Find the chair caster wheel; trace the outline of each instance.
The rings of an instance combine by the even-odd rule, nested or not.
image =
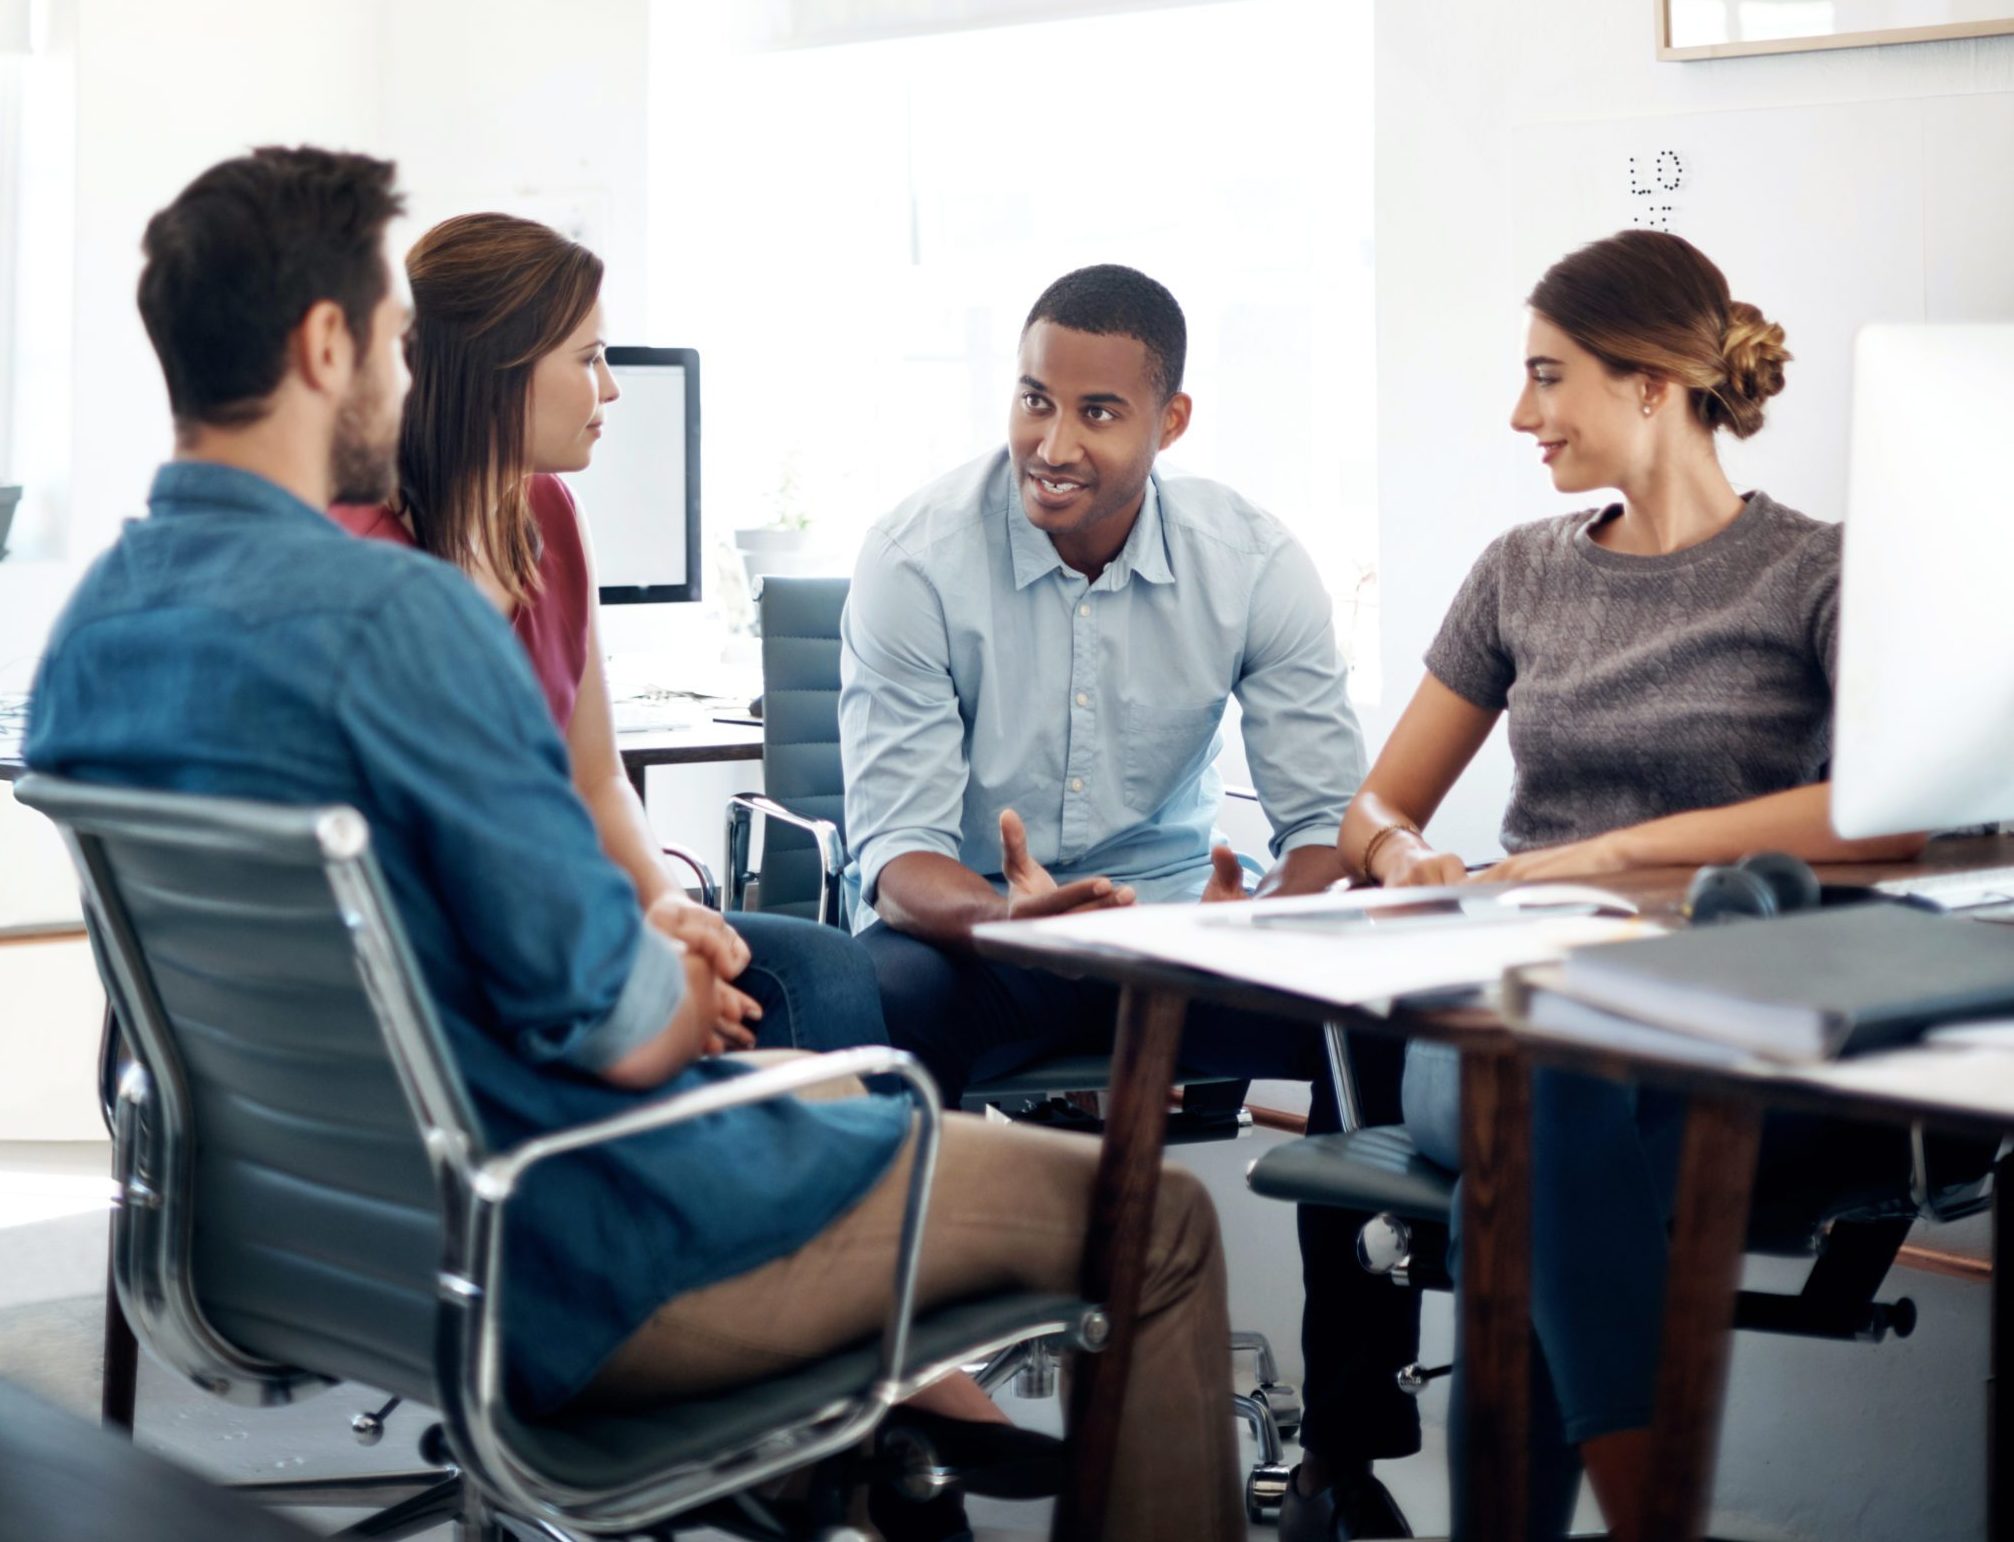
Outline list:
[[[1245,1503],[1248,1519],[1254,1523],[1264,1523],[1277,1517],[1292,1479],[1292,1469],[1283,1464],[1260,1464],[1250,1470],[1245,1489]]]
[[[1281,1436],[1291,1438],[1298,1434],[1303,1418],[1303,1406],[1297,1390],[1289,1384],[1267,1383],[1255,1387],[1253,1395],[1267,1407]]]
[[[438,1468],[453,1468],[459,1467],[446,1439],[444,1428],[441,1424],[435,1423],[422,1432],[418,1444],[421,1459],[430,1466]]]

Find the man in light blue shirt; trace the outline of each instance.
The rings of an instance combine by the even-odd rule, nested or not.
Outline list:
[[[1364,773],[1364,753],[1334,639],[1328,597],[1305,552],[1279,522],[1219,483],[1153,471],[1155,457],[1185,432],[1193,405],[1179,385],[1186,339],[1180,308],[1164,287],[1130,269],[1106,266],[1069,274],[1042,296],[1025,330],[1007,447],[924,488],[869,532],[842,625],[841,735],[848,831],[860,892],[855,927],[883,962],[884,999],[915,1006],[890,976],[923,967],[918,950],[968,959],[971,928],[987,921],[1125,904],[1243,898],[1243,873],[1214,828],[1223,788],[1214,766],[1227,699],[1238,696],[1252,776],[1274,835],[1261,893],[1312,892],[1344,876],[1336,846],[1343,811]],[[918,1048],[954,1097],[982,1057],[995,1069],[1058,1048],[1056,1024],[977,1023],[966,1014],[946,1022],[890,1022],[897,1040]]]
[[[1227,699],[1238,697],[1251,774],[1273,834],[1261,894],[1313,892],[1345,876],[1335,847],[1343,813],[1366,769],[1324,588],[1305,551],[1278,521],[1219,483],[1154,471],[1155,458],[1186,431],[1193,402],[1180,388],[1186,337],[1180,307],[1164,287],[1129,268],[1102,266],[1066,275],[1039,299],[1024,330],[1006,447],[926,487],[874,526],[858,562],[842,627],[840,726],[848,835],[860,894],[854,922],[875,963],[891,1040],[923,1058],[954,1105],[968,1082],[1058,1053],[1109,1048],[1115,1002],[1111,988],[978,959],[969,940],[978,923],[1121,905],[1242,899],[1240,863],[1214,830],[1223,788],[1214,767]],[[1191,1071],[1313,1080],[1312,1128],[1335,1128],[1335,1107],[1315,1036],[1302,1027],[1199,1004],[1191,1007],[1181,1061]],[[1354,1227],[1311,1211],[1302,1221],[1310,1291],[1363,1329],[1349,1303],[1368,1296],[1353,1257]],[[1348,1411],[1321,1408],[1312,1385],[1338,1364],[1311,1317],[1309,1429],[1353,1449]],[[1327,1383],[1377,1404],[1391,1377],[1328,1374]],[[1396,1112],[1396,1065],[1384,1077]]]

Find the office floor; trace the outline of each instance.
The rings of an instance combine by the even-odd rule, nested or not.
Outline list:
[[[1738,1338],[1716,1490],[1715,1536],[1752,1539],[1824,1538],[1828,1542],[1952,1542],[1982,1534],[1987,1291],[1977,1283],[1902,1270],[1883,1295],[1909,1294],[1921,1312],[1915,1336],[1876,1347],[1744,1335]],[[0,1143],[0,1376],[80,1413],[95,1417],[105,1255],[106,1149],[101,1143]],[[225,1482],[409,1466],[424,1414],[401,1409],[381,1446],[360,1448],[347,1430],[350,1415],[370,1405],[366,1394],[347,1386],[283,1410],[250,1410],[218,1402],[142,1360],[138,1424],[142,1444]],[[1269,1333],[1289,1378],[1298,1378],[1299,1281],[1291,1209],[1256,1200],[1243,1190],[1243,1168],[1274,1135],[1261,1130],[1238,1142],[1179,1150],[1215,1196],[1227,1239],[1233,1322]],[[1425,1397],[1426,1445],[1419,1457],[1379,1466],[1422,1537],[1446,1534],[1447,1498],[1442,1431],[1446,1394],[1438,1383]],[[983,1542],[1015,1542],[1047,1536],[1047,1506],[973,1502],[972,1515]],[[1422,1357],[1437,1364],[1447,1357],[1449,1308],[1443,1296],[1428,1304]],[[1795,1290],[1801,1265],[1762,1259],[1750,1263],[1750,1287]],[[1930,1245],[1981,1254],[1987,1239],[1981,1220],[1927,1234]],[[1057,1404],[1002,1398],[1013,1418],[1034,1428],[1057,1428]],[[1598,1516],[1584,1494],[1577,1531],[1598,1532]],[[351,1518],[325,1511],[305,1519],[330,1530]],[[1272,1526],[1254,1526],[1254,1538],[1271,1538]]]
[[[105,1262],[106,1148],[98,1143],[0,1143],[0,1330],[0,1376],[81,1414],[95,1417]],[[288,1408],[261,1411],[226,1404],[186,1386],[143,1357],[139,1389],[138,1437],[145,1446],[223,1481],[271,1480],[317,1473],[392,1470],[415,1463],[412,1443],[427,1420],[419,1410],[400,1409],[378,1447],[359,1447],[348,1431],[349,1417],[372,1401],[358,1389],[343,1387]],[[1294,1375],[1298,1281],[1291,1210],[1253,1200],[1240,1207],[1232,1233],[1233,1320],[1266,1331]],[[1424,1536],[1446,1529],[1446,1502],[1440,1426],[1434,1422],[1421,1456],[1382,1469]],[[981,1542],[1015,1542],[1047,1536],[1048,1506],[974,1500],[970,1508]],[[1259,1142],[1282,1138],[1260,1131],[1242,1142],[1182,1152],[1222,1197],[1224,1180],[1237,1185]],[[1000,1399],[1013,1418],[1031,1427],[1054,1430],[1061,1425],[1056,1401],[1021,1401],[1008,1393]],[[352,1518],[328,1510],[304,1517],[319,1529],[330,1529]],[[1271,1537],[1274,1528],[1262,1525],[1253,1536]]]

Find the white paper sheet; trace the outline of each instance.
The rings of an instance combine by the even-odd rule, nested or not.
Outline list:
[[[1507,968],[1558,960],[1569,948],[1653,935],[1659,928],[1638,920],[1595,917],[1509,917],[1445,922],[1426,926],[1365,926],[1325,932],[1271,923],[1269,918],[1334,907],[1337,897],[1318,895],[1223,906],[1150,905],[1013,925],[1015,935],[1066,938],[1077,944],[1114,949],[1200,969],[1241,981],[1279,987],[1338,1005],[1358,1005],[1399,996],[1495,983]]]

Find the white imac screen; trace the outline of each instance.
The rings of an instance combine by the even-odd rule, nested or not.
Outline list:
[[[652,587],[686,583],[686,375],[682,366],[628,365],[611,368],[621,397],[607,407],[603,432],[588,468],[567,478],[582,511],[593,547],[600,587]]]

